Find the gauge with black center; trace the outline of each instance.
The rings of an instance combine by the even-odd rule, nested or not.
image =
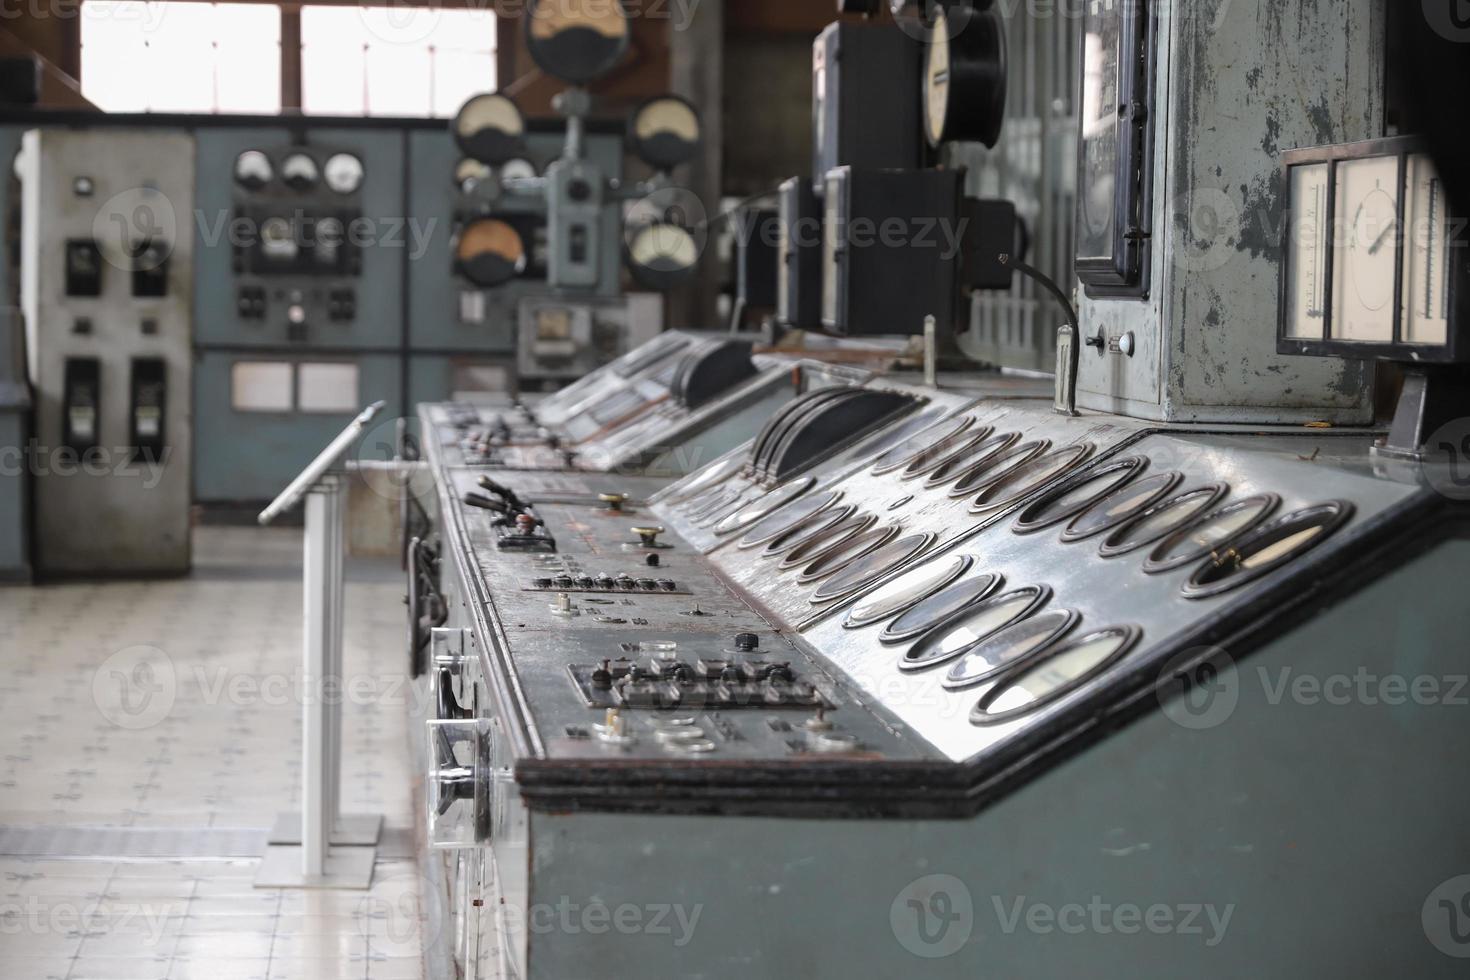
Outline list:
[[[630,32],[628,18],[620,0],[529,0],[525,14],[526,37],[529,53],[537,66],[551,75],[575,85],[583,85],[604,75],[616,65],[628,48]]]
[[[864,595],[855,602],[843,622],[844,629],[856,629],[872,625],[901,614],[950,585],[973,566],[975,558],[971,555],[953,555],[925,563],[904,573]]]
[[[814,535],[810,535],[786,553],[777,566],[783,570],[809,565],[866,531],[877,521],[874,515],[858,512]]]
[[[815,477],[807,476],[774,488],[743,507],[727,516],[712,528],[717,535],[727,535],[749,526],[799,498],[810,490],[816,483]]]
[[[1092,444],[1080,443],[1059,448],[1039,456],[992,483],[979,493],[970,505],[970,512],[975,513],[1002,508],[1017,502],[1081,464],[1092,452]]]
[[[947,670],[941,684],[946,690],[962,690],[982,684],[1019,665],[1042,654],[1045,649],[1060,641],[1080,622],[1081,615],[1071,609],[1056,609],[1038,613],[996,634],[968,651]]]
[[[907,481],[923,476],[952,461],[963,457],[979,442],[993,431],[989,426],[970,427],[936,443],[922,451],[911,460],[899,474],[899,479]]]
[[[879,635],[880,642],[887,645],[899,644],[916,638],[926,633],[957,612],[986,598],[1002,585],[1004,579],[1003,575],[987,573],[949,585],[916,603],[896,618]]]
[[[1015,533],[1022,534],[1032,533],[1069,520],[1133,480],[1148,466],[1147,458],[1137,456],[1127,456],[1097,465],[1066,480],[1044,493],[1020,512],[1012,528]]]
[[[918,555],[936,539],[932,531],[904,536],[868,553],[830,578],[815,590],[809,601],[814,605],[850,596],[865,589]]]
[[[798,584],[809,584],[846,570],[862,558],[880,549],[900,533],[899,526],[890,524],[871,528],[849,538],[836,547],[826,551],[801,571],[797,579]]]
[[[920,637],[899,659],[898,666],[905,671],[918,671],[930,669],[960,658],[990,637],[1034,614],[1050,599],[1051,590],[1044,586],[1025,586],[975,603],[948,617]]]
[[[285,157],[281,165],[281,177],[286,186],[298,191],[307,191],[316,187],[320,179],[320,173],[317,163],[310,155],[300,152],[294,152]]]
[[[645,100],[631,115],[628,126],[628,145],[630,150],[644,162],[657,170],[665,173],[693,158],[701,143],[702,133],[700,118],[692,103],[676,95],[664,95]]]
[[[761,559],[770,559],[790,552],[805,545],[810,541],[853,516],[857,509],[853,504],[839,504],[824,509],[806,519],[790,530],[768,542],[760,554]]]
[[[525,148],[525,120],[517,104],[510,97],[500,93],[484,93],[470,98],[459,109],[451,124],[451,131],[459,150],[472,159],[490,166],[497,166],[523,155]]]
[[[463,193],[469,193],[477,184],[492,177],[493,172],[489,165],[472,158],[467,157],[462,159],[455,165],[454,176],[455,186]]]
[[[690,229],[670,221],[654,221],[627,228],[625,235],[624,259],[630,273],[639,284],[656,291],[668,291],[688,279],[697,271],[701,250],[698,239]]]
[[[883,453],[872,464],[871,471],[872,475],[880,475],[906,467],[923,453],[939,443],[949,439],[969,428],[974,422],[973,416],[962,416],[938,423]]]
[[[1229,490],[1225,483],[1214,483],[1188,490],[1146,508],[1119,527],[1112,531],[1099,547],[1099,556],[1109,558],[1124,555],[1152,545],[1202,516],[1216,506]]]
[[[519,275],[526,267],[527,253],[519,232],[510,224],[495,218],[480,218],[467,223],[458,233],[454,246],[456,270],[472,283],[483,288],[491,288],[502,285]]]
[[[361,187],[365,177],[365,170],[361,160],[352,153],[341,152],[328,157],[323,167],[323,178],[328,189],[340,195],[348,195],[357,192]]]
[[[993,451],[985,453],[980,460],[966,467],[948,493],[951,498],[960,498],[974,495],[1040,455],[1050,448],[1050,440],[1039,439],[1015,445],[1010,445],[997,452]]]
[[[952,11],[937,3],[927,30],[922,103],[925,135],[932,148],[951,140],[977,141],[994,148],[1003,124],[1007,89],[1005,27],[995,4],[985,9],[963,5]]]
[[[537,168],[533,162],[523,157],[516,157],[505,162],[498,167],[496,173],[503,186],[509,181],[528,180],[538,176]]]
[[[1262,493],[1225,504],[1164,538],[1150,553],[1143,566],[1144,573],[1156,574],[1197,562],[1258,526],[1272,514],[1280,503],[1280,497],[1272,493]]]
[[[1183,475],[1175,470],[1144,477],[1117,489],[1075,516],[1062,533],[1061,540],[1068,543],[1087,539],[1111,530],[1124,523],[1143,510],[1165,498],[1183,479]]]
[[[982,696],[970,715],[971,723],[978,725],[996,724],[1019,718],[1078,689],[1116,663],[1137,644],[1143,633],[1137,626],[1129,625],[1110,627],[1080,636],[1005,674]]]
[[[1315,505],[1280,516],[1240,537],[1224,551],[1217,551],[1200,563],[1182,589],[1185,598],[1200,599],[1216,596],[1249,583],[1293,561],[1325,541],[1351,518],[1354,508],[1352,504],[1338,500]]]
[[[963,475],[985,465],[1014,444],[1020,438],[1018,433],[1009,432],[993,434],[967,449],[963,454],[950,458],[930,472],[924,483],[925,488],[935,488],[957,480]]]
[[[242,152],[236,159],[233,170],[233,176],[236,183],[246,190],[257,191],[268,185],[275,174],[269,157],[262,151],[252,149]]]
[[[747,549],[765,545],[795,529],[809,518],[836,503],[842,496],[841,490],[813,494],[799,498],[757,521],[739,541],[738,548]]]

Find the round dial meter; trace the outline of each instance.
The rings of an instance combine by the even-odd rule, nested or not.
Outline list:
[[[519,156],[523,151],[525,122],[520,110],[513,100],[501,93],[487,93],[472,97],[462,105],[451,124],[451,131],[460,150],[472,159],[491,165],[498,165]]]
[[[629,43],[629,25],[626,13],[618,0],[530,0],[525,21],[529,53],[537,65],[549,74],[576,85],[585,84],[605,74],[621,59]]]
[[[524,242],[514,227],[503,221],[492,218],[481,218],[466,224],[455,241],[455,259],[457,270],[469,281],[485,289],[504,284],[523,271],[527,263],[527,254]]]
[[[304,153],[296,152],[286,157],[281,166],[281,176],[286,185],[297,191],[310,190],[318,184],[320,177],[318,165],[312,157]]]
[[[661,171],[667,171],[691,159],[699,147],[702,131],[699,116],[691,103],[677,96],[667,95],[645,101],[630,117],[628,139],[630,149],[647,164]]]
[[[998,141],[1004,117],[1006,97],[1006,54],[1004,25],[996,8],[951,10],[937,5],[928,29],[922,105],[926,139],[935,147],[948,140],[978,141],[991,148]]]
[[[273,169],[270,159],[264,152],[257,150],[246,150],[237,157],[233,172],[236,183],[248,190],[259,190],[268,184],[273,176]]]
[[[355,193],[362,185],[365,173],[361,159],[350,153],[337,153],[327,159],[323,170],[325,183],[333,192],[344,195]]]

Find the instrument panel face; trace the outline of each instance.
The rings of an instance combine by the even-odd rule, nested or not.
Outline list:
[[[895,735],[887,723],[854,703],[829,674],[729,589],[695,550],[658,526],[642,499],[660,483],[648,478],[617,478],[614,493],[629,495],[615,511],[599,498],[611,484],[579,474],[497,473],[495,479],[531,502],[555,542],[555,551],[511,552],[498,547],[494,511],[459,505],[460,520],[475,572],[487,586],[489,614],[505,636],[500,646],[527,696],[529,714],[550,759],[637,759],[661,761],[742,759],[921,758],[926,750]],[[478,490],[482,469],[451,468],[441,471],[458,498]],[[609,708],[620,709],[616,723],[609,718]]]
[[[1058,712],[1094,694],[1123,672],[1160,669],[1158,650],[1175,649],[1207,620],[1270,587],[1299,559],[1349,548],[1354,528],[1412,495],[1414,487],[1374,478],[1366,469],[1343,465],[1348,458],[1366,459],[1368,437],[1298,435],[1271,437],[1181,435],[1153,432],[1118,449],[1115,460],[1137,458],[1145,464],[1120,487],[1074,485],[1076,509],[1067,519],[1037,530],[1026,530],[1025,514],[1008,513],[932,560],[934,581],[958,563],[965,569],[945,590],[969,590],[977,597],[963,610],[1015,596],[1005,610],[968,621],[931,599],[934,611],[894,637],[895,616],[853,616],[872,602],[866,597],[836,606],[801,632],[801,639],[953,761],[973,760],[1035,730]],[[1053,653],[1059,655],[1055,678],[1021,677],[1027,664],[1044,671]],[[1205,596],[1194,582],[1232,579],[1229,587]],[[1030,708],[997,720],[997,704]],[[1036,603],[1011,620],[1000,614],[1022,609],[1026,597]],[[917,594],[933,586],[911,571]],[[1171,551],[1188,560],[1158,562]],[[782,606],[799,618],[795,602]]]

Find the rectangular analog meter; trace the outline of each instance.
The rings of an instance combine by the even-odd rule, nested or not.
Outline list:
[[[1293,151],[1285,155],[1288,217],[1284,229],[1278,350],[1285,353],[1443,363],[1470,358],[1470,340],[1459,339],[1470,319],[1461,307],[1469,302],[1467,254],[1455,236],[1463,224],[1455,221],[1434,164],[1413,137],[1399,137]]]
[[[1080,138],[1076,223],[1078,276],[1090,296],[1144,296],[1148,290],[1150,193],[1152,180],[1151,108],[1153,81],[1153,38],[1151,4],[1137,0],[1093,0],[1085,5],[1082,39],[1082,74],[1079,100]]]

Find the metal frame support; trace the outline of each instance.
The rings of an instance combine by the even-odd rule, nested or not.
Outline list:
[[[257,874],[255,887],[367,889],[370,885],[382,819],[378,815],[344,818],[340,813],[343,676],[343,633],[345,524],[344,481],[339,473],[329,472],[319,477],[305,494],[304,582],[302,814],[282,814]],[[293,824],[300,832],[291,835]]]

